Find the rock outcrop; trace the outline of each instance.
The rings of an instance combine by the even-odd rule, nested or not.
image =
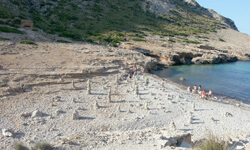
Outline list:
[[[217,64],[230,62],[234,62],[238,60],[238,59],[235,55],[224,53],[216,53],[212,52],[203,54],[202,53],[192,52],[179,52],[175,53],[169,53],[165,55],[160,54],[158,55],[161,55],[160,62],[166,65],[188,65],[195,64],[199,65],[204,64]]]
[[[179,4],[184,5],[188,8],[189,8],[200,13],[201,14],[206,15],[219,21],[229,27],[235,30],[238,30],[235,24],[232,20],[221,15],[211,9],[207,9],[201,6],[194,0],[180,0],[176,1],[172,0],[167,0],[163,1],[159,0],[146,0],[143,4],[143,9],[146,11],[152,12],[158,16],[161,15],[165,15],[170,13],[172,9],[173,10],[176,10],[174,11],[180,12],[180,11],[177,6],[179,6]]]

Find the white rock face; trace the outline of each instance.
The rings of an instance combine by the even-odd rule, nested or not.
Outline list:
[[[13,137],[13,134],[11,130],[9,129],[2,129],[2,133],[4,137]]]
[[[156,15],[164,14],[169,13],[167,12],[171,9],[173,9],[177,10],[176,6],[172,5],[170,2],[170,0],[163,0],[165,1],[159,0],[146,0],[144,4],[143,3],[143,8],[145,11],[148,10],[153,13],[158,14]]]
[[[186,2],[194,6],[200,5],[194,0],[183,0]]]
[[[174,10],[181,13],[178,8],[173,4],[175,3],[170,1],[172,0],[145,0],[145,1],[142,6],[144,10],[144,11],[148,11],[157,15],[168,14],[170,13],[170,10]],[[221,15],[211,9],[207,9],[202,7],[194,0],[182,0],[184,1],[180,3],[182,3],[185,5],[189,5],[189,7],[191,7],[195,10],[199,11],[201,13],[199,14],[204,14],[214,18],[215,19],[228,26],[236,30],[237,30],[237,28],[232,20]],[[185,4],[186,3],[188,4]]]
[[[38,117],[42,117],[43,115],[43,113],[38,110],[34,110],[36,111],[33,111],[31,117],[33,118]]]

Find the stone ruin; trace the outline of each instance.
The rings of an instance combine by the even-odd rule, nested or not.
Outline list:
[[[111,89],[110,87],[108,94],[108,101],[106,102],[111,103],[112,102],[111,97]]]
[[[72,80],[72,85],[73,89],[77,89],[76,88],[74,80]]]
[[[89,79],[87,82],[87,94],[91,94],[91,81]]]
[[[21,20],[21,26],[20,24],[21,28],[29,29],[33,29],[34,27],[33,21],[29,20]]]
[[[94,111],[95,110],[99,109],[100,106],[99,106],[97,101],[96,100],[93,106]]]
[[[72,116],[73,120],[78,120],[80,118],[79,114],[77,110],[75,110]]]
[[[139,89],[138,85],[135,85],[135,94],[138,95],[139,95]]]

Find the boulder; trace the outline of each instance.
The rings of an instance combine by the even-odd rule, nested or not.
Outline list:
[[[26,113],[22,113],[21,116],[22,117],[26,118],[31,116],[31,113],[30,113],[24,112]]]
[[[180,59],[180,63],[183,64],[184,64],[188,65],[193,64],[192,59],[193,58],[186,58],[184,57]]]
[[[2,129],[2,135],[5,137],[13,137],[13,131],[9,129]]]
[[[153,58],[150,58],[146,57],[146,58],[143,62],[145,63],[140,66],[144,66],[145,71],[150,70],[151,70],[158,64],[157,59]]]
[[[38,110],[34,110],[36,111],[33,111],[31,117],[33,118],[38,117],[42,117],[43,115],[43,113]]]
[[[236,56],[230,55],[229,56],[227,60],[229,62],[234,62],[238,61],[238,58]]]
[[[182,77],[178,79],[181,81],[185,81],[186,80]]]
[[[217,64],[222,63],[225,58],[226,57],[221,56],[221,58],[219,55],[213,54],[203,54],[202,57],[204,60],[208,61],[209,64]]]
[[[201,57],[196,57],[191,60],[192,62],[192,63],[199,65],[202,64],[208,64],[208,61],[206,61]]]

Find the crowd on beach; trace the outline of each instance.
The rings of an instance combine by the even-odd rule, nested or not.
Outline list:
[[[209,92],[206,93],[204,89],[202,89],[201,85],[199,85],[198,89],[196,85],[194,85],[193,89],[189,86],[188,85],[187,91],[194,94],[199,94],[202,99],[209,100],[207,99],[211,100],[212,96],[212,91],[210,88]]]

